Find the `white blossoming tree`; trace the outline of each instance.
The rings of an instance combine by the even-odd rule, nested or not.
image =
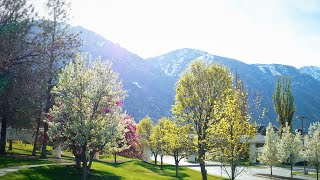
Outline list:
[[[90,169],[94,155],[101,150],[117,136],[125,136],[120,133],[114,133],[120,128],[118,126],[125,93],[122,89],[122,84],[118,80],[118,76],[111,70],[111,63],[104,61],[98,59],[89,63],[84,55],[80,55],[75,60],[70,62],[66,67],[59,75],[59,81],[57,86],[52,89],[55,95],[54,104],[48,116],[50,139],[56,144],[64,145],[72,149],[78,168],[82,161],[83,174],[83,179],[87,179],[88,170]]]
[[[313,165],[316,167],[317,179],[318,180],[319,178],[319,174],[320,156],[320,123],[318,122],[311,124],[309,128],[308,135],[306,138],[306,149],[304,152],[304,156],[307,161],[309,165]]]
[[[106,149],[111,153],[114,155],[114,163],[117,163],[117,155],[118,153],[130,148],[130,145],[128,145],[126,139],[125,135],[128,130],[126,127],[126,123],[123,119],[126,114],[122,114],[121,117],[121,119],[116,128],[111,131],[111,137],[110,141],[106,144],[105,149]]]
[[[274,130],[272,123],[269,123],[269,124],[266,130],[265,142],[262,153],[258,156],[258,160],[263,164],[268,164],[266,165],[270,166],[270,172],[272,176],[272,167],[278,164],[279,162],[278,153],[277,144],[279,140],[279,136],[278,135]]]
[[[301,138],[302,138],[300,133],[298,132],[297,132],[294,134],[292,133],[290,129],[291,129],[290,126],[289,127],[287,122],[285,127],[284,127],[282,135],[278,144],[277,144],[279,159],[280,162],[289,164],[291,169],[291,178],[293,177],[292,170],[293,167],[298,161],[301,156],[301,151],[303,147],[302,144]]]

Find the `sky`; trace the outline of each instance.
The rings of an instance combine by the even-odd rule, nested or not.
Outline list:
[[[236,59],[248,63],[254,63],[269,64],[273,63],[291,65],[297,68],[308,65],[320,66],[320,1],[316,0],[194,0],[71,0],[72,4],[70,13],[72,25],[79,25],[96,32],[113,42],[144,58],[156,56],[181,48],[196,48],[213,54]]]

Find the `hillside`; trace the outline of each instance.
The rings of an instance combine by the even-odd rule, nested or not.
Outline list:
[[[237,71],[249,92],[249,103],[251,106],[250,110],[252,114],[253,120],[257,120],[258,115],[262,111],[254,108],[253,101],[258,95],[262,97],[261,108],[266,108],[268,111],[265,118],[258,121],[260,123],[266,125],[269,121],[276,123],[276,115],[273,109],[272,96],[275,84],[276,75],[284,75],[292,77],[292,90],[297,108],[295,116],[300,115],[307,116],[307,122],[318,121],[320,116],[320,93],[319,67],[305,67],[298,69],[294,67],[280,64],[247,64],[237,60],[219,56],[213,55],[203,51],[194,49],[180,49],[152,58],[144,59],[133,53],[93,32],[81,27],[76,27],[77,30],[81,30],[84,43],[83,50],[92,54],[93,57],[99,57],[112,60],[114,70],[119,73],[120,78],[123,82],[124,87],[127,91],[128,96],[125,101],[125,109],[128,113],[133,115],[136,121],[138,121],[145,116],[148,115],[155,121],[164,116],[171,116],[170,109],[174,101],[175,90],[174,90],[175,84],[180,74],[188,65],[193,59],[202,59],[208,61],[212,61],[227,67],[233,73]],[[300,127],[300,123],[295,117],[294,122],[295,129]]]

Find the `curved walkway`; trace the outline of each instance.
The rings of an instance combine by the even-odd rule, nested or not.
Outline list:
[[[28,165],[20,166],[12,167],[4,168],[0,168],[0,177],[6,175],[7,173],[14,172],[18,171],[22,169],[36,167],[44,166],[55,165],[70,165],[75,163],[53,163],[51,164],[44,164]]]
[[[270,168],[266,167],[267,168],[257,168],[247,167],[238,177],[237,175],[236,179],[241,180],[269,180],[271,179],[276,180],[291,179],[290,176],[290,169],[288,168],[273,167],[273,172],[274,176],[270,178],[269,173],[270,175]],[[228,175],[223,171],[221,171],[221,167],[218,163],[212,162],[206,162],[206,167],[207,173],[212,175],[226,177],[224,178],[228,178]],[[200,167],[198,163],[190,163],[183,160],[182,159],[178,166],[182,166],[190,168],[195,170],[200,171]],[[309,176],[294,175],[294,180],[313,180],[316,178],[308,177]],[[163,162],[169,164],[175,164],[173,158],[168,156],[163,157]],[[304,167],[294,167],[295,172],[296,171],[302,171]]]

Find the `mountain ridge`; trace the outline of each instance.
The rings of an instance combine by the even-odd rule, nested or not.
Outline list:
[[[318,121],[320,116],[320,110],[316,107],[320,107],[320,96],[318,95],[320,91],[320,79],[315,78],[318,72],[320,78],[320,68],[315,66],[309,66],[298,68],[291,66],[279,64],[247,64],[238,60],[212,54],[198,49],[188,48],[183,48],[171,51],[165,54],[145,59],[135,54],[120,46],[115,44],[94,32],[81,27],[82,32],[81,37],[84,41],[83,51],[91,53],[93,57],[97,57],[101,56],[102,59],[111,59],[113,62],[113,69],[117,72],[129,96],[126,98],[124,108],[128,113],[133,115],[137,122],[147,114],[155,121],[164,116],[171,116],[170,109],[174,102],[175,91],[174,88],[179,76],[192,60],[196,59],[200,59],[221,64],[227,67],[232,73],[237,72],[240,76],[249,92],[249,104],[252,108],[254,105],[252,101],[255,99],[257,92],[262,98],[261,107],[265,107],[269,110],[265,118],[258,122],[266,126],[269,121],[277,125],[276,119],[276,115],[273,109],[272,96],[275,84],[275,77],[278,75],[287,75],[291,77],[292,81],[292,89],[297,107],[297,111],[295,116],[300,115],[308,116],[310,121]],[[262,109],[255,112],[251,109],[252,116],[256,121]],[[294,118],[294,125],[297,129],[301,124]]]

